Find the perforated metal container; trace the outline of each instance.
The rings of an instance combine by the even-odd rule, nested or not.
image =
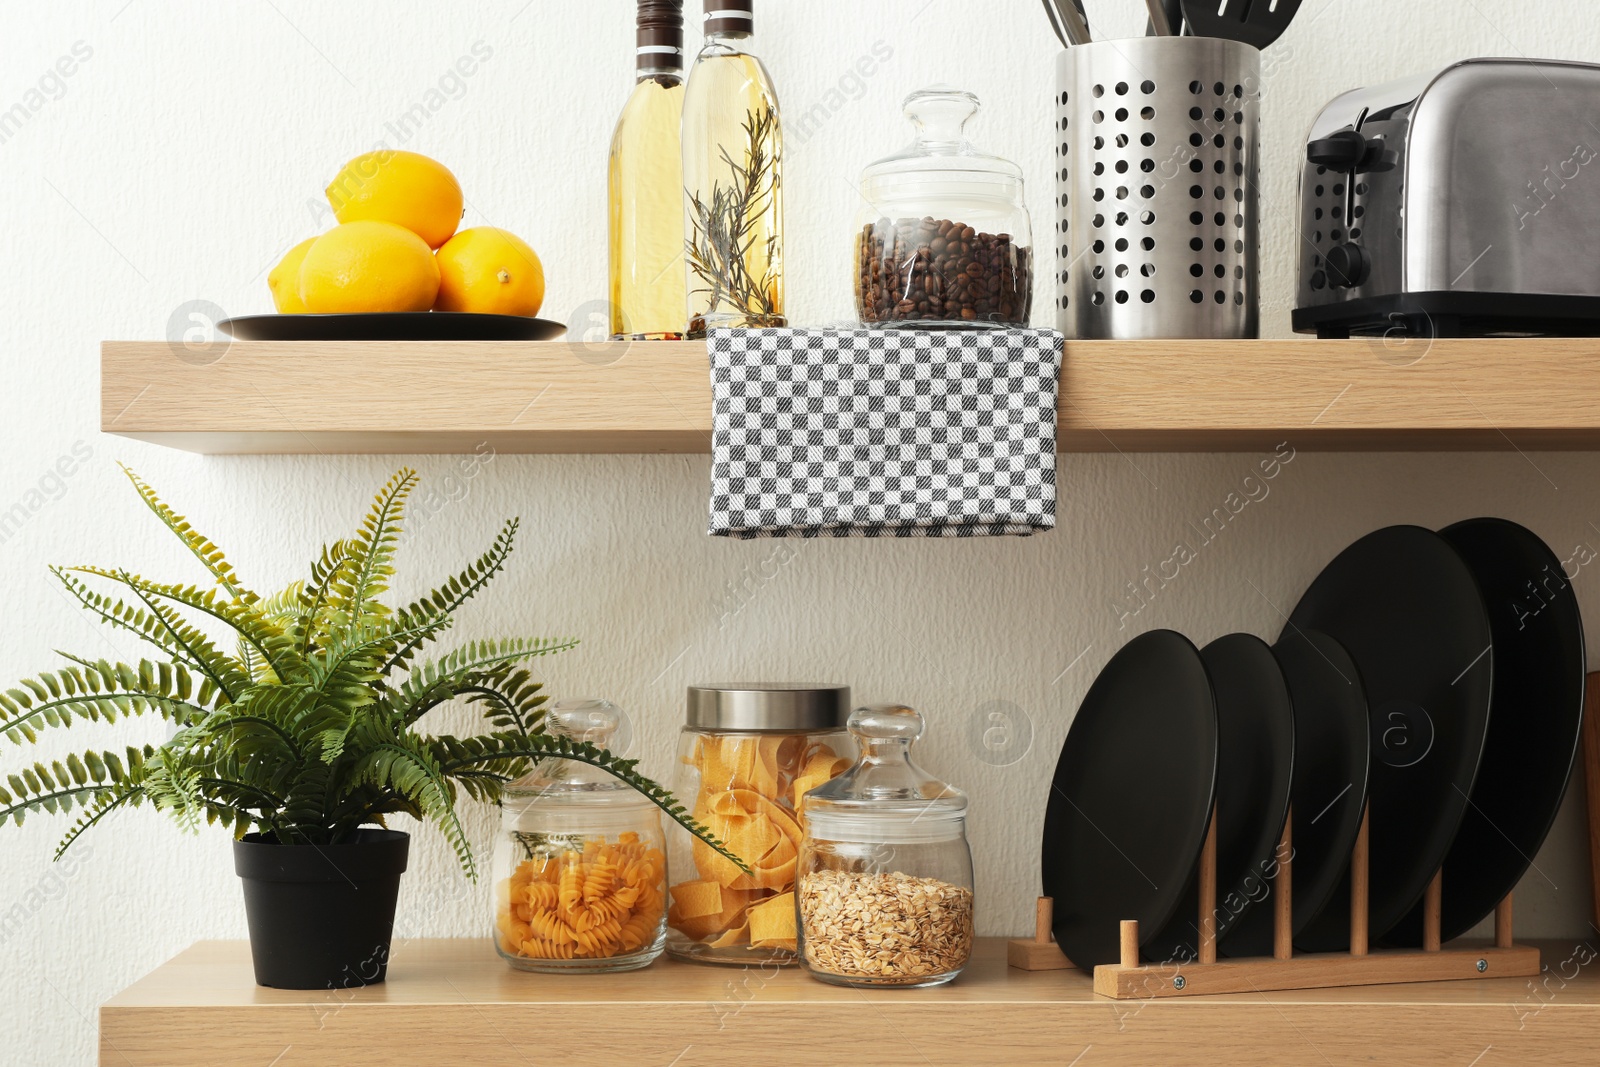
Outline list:
[[[1256,48],[1229,40],[1186,37],[1149,37],[1072,46],[1057,59],[1057,324],[1069,339],[1253,338],[1259,331],[1258,196],[1260,53]]]

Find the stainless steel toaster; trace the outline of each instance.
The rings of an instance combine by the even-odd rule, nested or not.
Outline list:
[[[1433,73],[1342,94],[1324,108],[1311,127],[1301,182],[1298,291],[1292,326],[1327,338],[1392,331],[1438,337],[1518,334],[1600,335],[1600,65],[1559,61],[1485,58],[1460,62]]]

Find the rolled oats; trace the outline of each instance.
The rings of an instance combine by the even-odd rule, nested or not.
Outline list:
[[[803,933],[803,953],[810,967],[844,977],[870,979],[876,984],[914,983],[959,970],[969,959],[974,938],[972,890],[935,879],[899,873],[864,873],[822,869],[802,876],[798,897]]]

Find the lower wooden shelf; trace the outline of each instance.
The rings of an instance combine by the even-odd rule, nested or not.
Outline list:
[[[1075,970],[1029,972],[1007,968],[1004,940],[983,939],[968,971],[952,984],[930,990],[860,991],[822,984],[793,969],[694,966],[664,960],[643,971],[615,975],[545,976],[512,971],[484,940],[430,940],[397,944],[387,984],[360,989],[305,993],[255,987],[245,942],[200,942],[108,1002],[100,1013],[100,1063],[109,1067],[392,1067],[406,1065],[554,1064],[563,1067],[809,1067],[836,1061],[871,1067],[962,1064],[1106,1067],[1158,1064],[1381,1064],[1592,1066],[1600,1045],[1600,975],[1593,948],[1545,942],[1543,976],[1117,1002],[1094,994],[1091,976]]]

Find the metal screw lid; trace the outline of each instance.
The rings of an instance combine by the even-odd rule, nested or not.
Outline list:
[[[849,686],[822,683],[706,683],[688,687],[687,725],[694,729],[762,732],[817,732],[843,729],[849,715],[851,695]]]

